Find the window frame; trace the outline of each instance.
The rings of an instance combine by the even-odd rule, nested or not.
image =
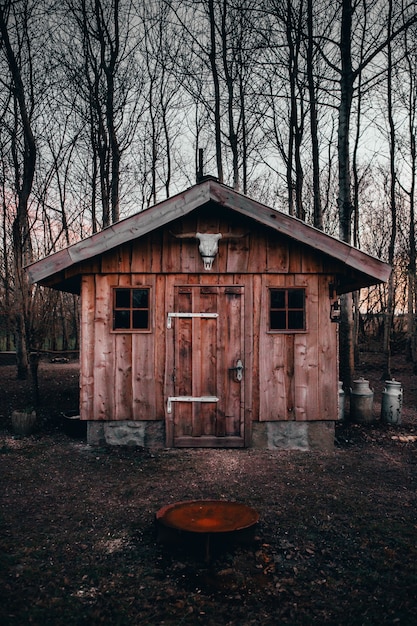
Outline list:
[[[151,297],[152,291],[151,286],[145,285],[134,285],[126,286],[116,285],[111,287],[111,333],[120,334],[152,333],[152,320],[153,302]],[[148,324],[147,328],[133,328],[132,325],[128,328],[115,328],[115,315],[116,311],[129,311],[130,315],[130,324],[132,324],[132,313],[135,311],[147,311],[148,317]],[[132,292],[135,291],[146,290],[148,293],[148,307],[132,307]],[[130,291],[130,307],[116,307],[116,295],[117,291]]]
[[[282,287],[268,286],[268,311],[267,326],[268,324],[267,332],[274,334],[286,334],[307,333],[307,308],[306,304],[307,300],[306,286],[294,286],[286,287]],[[271,328],[271,313],[274,311],[278,311],[285,312],[286,322],[286,328]],[[288,315],[290,311],[295,312],[303,312],[303,328],[288,328]],[[291,291],[298,291],[302,292],[303,298],[303,307],[288,307],[288,293]],[[272,307],[272,291],[278,291],[285,292],[285,307]]]

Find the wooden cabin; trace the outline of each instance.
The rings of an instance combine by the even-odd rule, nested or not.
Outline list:
[[[31,282],[81,295],[80,416],[88,422],[88,441],[92,444],[133,444],[152,447],[242,447],[300,449],[327,449],[333,446],[334,424],[338,419],[338,325],[331,321],[331,310],[340,294],[388,280],[390,266],[292,217],[262,205],[209,178],[183,192],[31,265],[28,269]]]

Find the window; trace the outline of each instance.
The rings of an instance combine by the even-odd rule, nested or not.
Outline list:
[[[149,330],[150,317],[149,288],[114,288],[113,293],[113,330]]]
[[[289,288],[291,289],[270,289],[270,330],[305,330],[305,289]]]

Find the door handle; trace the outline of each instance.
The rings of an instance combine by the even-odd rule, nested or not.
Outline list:
[[[241,359],[237,359],[236,366],[232,368],[230,368],[230,371],[235,371],[236,373],[236,379],[238,382],[242,381],[244,368],[243,363]]]

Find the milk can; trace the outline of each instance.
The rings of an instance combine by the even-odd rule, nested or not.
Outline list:
[[[374,395],[373,390],[370,389],[368,381],[361,377],[357,380],[353,382],[353,388],[351,388],[350,405],[350,414],[351,420],[360,423],[369,423],[373,422],[373,397]]]
[[[345,396],[343,388],[343,382],[339,380],[338,398],[339,396],[339,421],[343,421],[344,419],[344,414]]]
[[[385,387],[382,394],[381,413],[381,421],[391,424],[401,424],[401,415],[403,392],[401,387],[401,383],[393,379],[389,381],[385,381]]]

